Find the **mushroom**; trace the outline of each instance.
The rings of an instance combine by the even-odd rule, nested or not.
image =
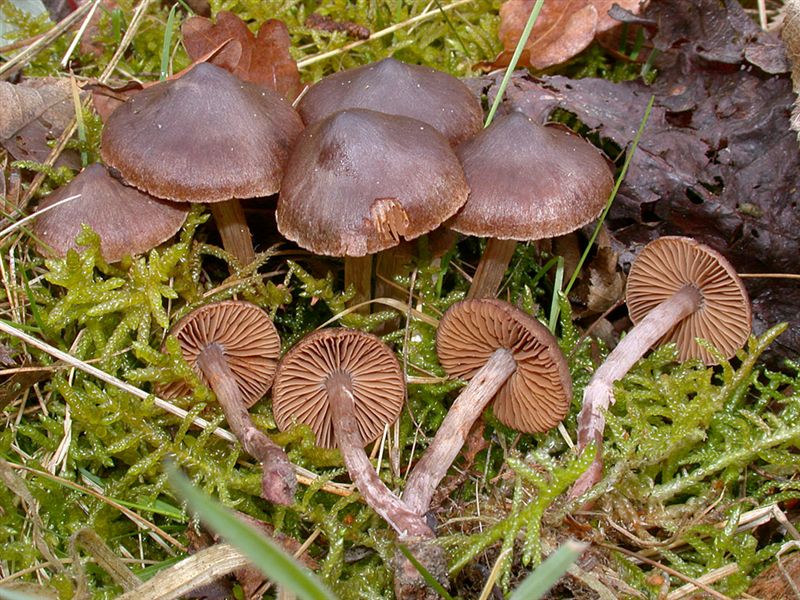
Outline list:
[[[558,126],[540,126],[518,111],[497,118],[490,126],[471,139],[459,145],[456,151],[462,163],[471,192],[468,201],[447,225],[459,233],[489,238],[468,293],[468,298],[495,297],[518,241],[532,241],[566,234],[594,220],[602,211],[613,186],[612,174],[603,157],[594,147],[575,134]]]
[[[454,146],[478,132],[482,126],[483,112],[479,100],[464,83],[449,74],[427,67],[407,64],[391,57],[378,62],[328,75],[310,88],[300,101],[297,108],[304,122],[309,126],[343,109],[362,108],[416,119],[433,126]]]
[[[354,284],[358,293],[356,302],[370,299],[371,254],[397,245],[401,239],[414,239],[434,229],[456,212],[467,200],[468,188],[459,162],[445,139],[431,126],[413,119],[362,109],[352,109],[339,112],[305,129],[291,154],[279,198],[276,213],[278,229],[284,236],[316,254],[345,257],[345,282]]]
[[[555,338],[546,327],[533,317],[504,301],[493,299],[471,299],[454,304],[444,315],[437,330],[436,344],[440,362],[450,376],[469,380],[469,384],[455,400],[431,443],[408,477],[403,497],[411,510],[419,515],[427,512],[434,492],[460,450],[472,426],[489,403],[494,399],[493,412],[499,421],[512,428],[529,433],[546,431],[559,423],[567,413],[572,395],[571,379],[566,361]]]
[[[669,236],[657,239],[645,246],[631,267],[627,284],[627,304],[634,326],[620,342],[596,371],[584,391],[582,408],[578,418],[578,446],[582,451],[594,440],[596,447],[595,460],[573,486],[570,495],[577,498],[602,479],[602,443],[606,410],[614,402],[613,387],[654,344],[676,342],[680,361],[696,358],[708,365],[716,364],[718,357],[696,342],[697,337],[705,339],[725,358],[730,358],[743,346],[751,332],[751,311],[746,290],[732,267],[722,255],[709,247],[685,237]]]
[[[363,449],[366,444],[380,436],[386,426],[396,420],[403,406],[405,391],[403,372],[394,354],[378,337],[357,330],[341,329],[323,329],[307,336],[284,356],[278,367],[273,394],[273,410],[278,427],[283,430],[298,421],[309,425],[315,433],[318,445],[326,447],[338,446],[351,478],[368,505],[392,527],[431,573],[446,585],[447,579],[446,560],[441,547],[429,543],[436,536],[421,516],[415,513],[381,481]],[[425,590],[425,585],[418,573],[401,557],[398,561],[395,584],[398,597],[438,597],[427,590],[418,596],[409,596],[409,588]]]
[[[303,127],[300,117],[275,91],[241,81],[223,69],[207,63],[199,63],[177,79],[164,81],[143,90],[113,112],[104,127],[101,154],[105,162],[120,173],[126,182],[157,197],[177,201],[210,203],[225,248],[243,263],[251,262],[254,256],[251,236],[238,199],[270,195],[278,191],[291,145]]]
[[[203,383],[213,390],[229,425],[247,453],[262,462],[262,497],[277,504],[289,505],[293,504],[296,485],[294,469],[283,449],[257,428],[250,418],[248,408],[264,395],[272,384],[280,351],[280,338],[272,322],[261,308],[251,303],[240,301],[222,301],[198,308],[181,319],[170,332],[178,340],[184,358],[197,374]],[[191,390],[185,382],[179,381],[159,387],[159,393],[168,398],[191,394]]]
[[[123,184],[111,176],[103,165],[96,163],[87,167],[69,183],[51,194],[39,204],[38,211],[45,211],[38,215],[32,227],[41,253],[64,257],[69,249],[78,249],[75,240],[83,224],[90,226],[99,236],[101,251],[105,260],[111,263],[120,261],[124,256],[147,252],[173,236],[185,221],[189,209],[188,205],[169,202],[155,198]],[[54,206],[72,196],[79,197]]]

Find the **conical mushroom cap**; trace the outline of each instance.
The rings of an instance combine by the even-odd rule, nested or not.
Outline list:
[[[450,376],[470,380],[496,350],[503,347],[511,352],[517,364],[517,369],[500,389],[493,402],[493,414],[508,427],[527,433],[544,432],[558,424],[567,415],[572,395],[571,379],[566,360],[551,332],[534,318],[506,302],[494,299],[471,299],[454,304],[444,315],[437,330],[436,343],[440,363]]]
[[[183,357],[207,387],[212,386],[197,364],[197,360],[203,350],[213,343],[219,344],[248,407],[263,397],[272,384],[280,352],[280,338],[274,325],[264,310],[253,304],[242,301],[222,301],[199,307],[181,319],[170,332],[180,344]],[[168,398],[190,395],[192,389],[184,382],[178,381],[159,387],[158,393]]]
[[[78,249],[74,239],[80,233],[82,224],[88,225],[100,236],[102,253],[105,260],[112,263],[121,260],[124,256],[144,253],[170,238],[178,231],[187,217],[189,206],[158,199],[123,184],[111,176],[103,165],[96,163],[87,167],[68,184],[52,193],[38,205],[39,212],[73,195],[81,197],[66,202],[37,216],[33,224],[33,231],[36,237],[47,245],[39,248],[45,255],[52,250],[56,256],[64,257],[69,249]]]
[[[447,225],[456,231],[469,235],[522,241],[549,238],[569,233],[597,218],[602,211],[613,187],[612,174],[604,159],[596,149],[577,135],[558,127],[538,125],[518,111],[499,117],[486,129],[473,138],[461,144],[456,151],[462,163],[470,189],[470,197],[462,209]]]
[[[243,82],[223,69],[207,63],[200,63],[180,78],[159,83],[140,92],[114,111],[108,120],[103,131],[101,155],[108,166],[119,171],[126,182],[157,197],[186,202],[212,202],[269,195],[278,191],[292,143],[302,129],[302,121],[292,107],[272,90]]]
[[[407,64],[392,58],[388,58],[378,62],[335,73],[322,79],[309,89],[298,105],[298,111],[307,125],[317,122],[338,111],[353,108],[363,108],[385,113],[413,118],[433,126],[454,146],[481,130],[483,113],[479,101],[464,83],[449,74],[426,67]]]
[[[643,249],[631,267],[627,283],[627,303],[630,317],[635,324],[642,320],[650,311],[685,286],[690,285],[698,289],[702,297],[700,308],[679,322],[659,343],[675,342],[678,347],[680,361],[698,357],[709,365],[717,364],[717,358],[696,342],[695,338],[705,339],[727,358],[731,358],[746,342],[751,332],[751,308],[747,293],[740,279],[728,261],[716,251],[689,238],[674,236],[665,236],[650,243]]]
[[[405,385],[402,370],[393,352],[377,337],[357,330],[343,329],[323,329],[307,336],[284,356],[279,365],[273,392],[273,414],[280,430],[288,429],[295,421],[307,424],[315,432],[318,446],[329,448],[336,447],[326,382],[330,375],[344,373],[350,376],[359,432],[365,445],[380,436],[386,425],[395,422],[402,408],[405,395]]]
[[[409,240],[431,231],[456,212],[466,201],[468,190],[460,164],[447,142],[433,127],[416,120],[362,109],[353,109],[339,112],[309,127],[303,132],[290,157],[278,202],[276,216],[279,231],[286,237],[314,253],[335,256],[362,256],[396,246],[402,238]]]

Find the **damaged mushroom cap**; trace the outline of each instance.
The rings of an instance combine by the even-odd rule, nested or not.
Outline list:
[[[571,232],[592,221],[602,212],[613,187],[612,173],[600,152],[579,136],[561,127],[538,125],[520,112],[515,111],[499,117],[487,128],[457,148],[470,189],[470,197],[462,209],[447,225],[454,230],[467,235],[522,241],[550,238]]]
[[[307,128],[301,136],[290,157],[277,206],[277,227],[284,236],[316,254],[356,257],[374,253],[397,245],[401,239],[414,239],[434,229],[456,212],[467,200],[468,190],[461,166],[446,140],[431,126],[413,119],[362,109],[353,109],[339,112]]]
[[[212,386],[196,363],[201,352],[213,342],[221,346],[229,368],[235,376],[243,398],[248,407],[263,397],[272,384],[280,352],[280,339],[274,325],[264,310],[249,302],[228,300],[214,303],[198,308],[181,319],[170,332],[180,343],[183,357],[206,386]],[[192,390],[185,382],[177,381],[159,387],[159,393],[168,398],[190,395]]]
[[[103,165],[96,163],[87,167],[69,183],[51,194],[39,204],[38,210],[42,211],[72,196],[79,196],[36,216],[32,227],[34,235],[43,243],[39,245],[41,253],[64,257],[69,249],[78,249],[75,239],[80,232],[83,224],[87,225],[99,235],[102,255],[110,263],[117,262],[125,256],[147,252],[173,236],[180,228],[186,219],[189,205],[173,203],[155,198],[136,189],[125,185],[111,176]]]
[[[312,86],[298,104],[298,111],[307,125],[317,122],[338,111],[353,108],[361,108],[413,118],[432,125],[454,146],[478,132],[482,127],[483,112],[479,100],[464,83],[449,74],[427,67],[407,64],[391,57],[378,62],[329,75]]]
[[[284,356],[279,365],[273,392],[273,411],[276,423],[281,430],[286,430],[295,422],[305,423],[314,431],[318,445],[325,448],[336,447],[326,384],[328,377],[342,372],[350,376],[359,434],[366,445],[382,434],[386,425],[396,421],[403,406],[405,391],[403,372],[393,352],[378,337],[357,330],[343,329],[323,329],[307,336]]]
[[[278,93],[270,89],[243,82],[223,69],[207,63],[200,63],[179,78],[162,82],[141,91],[114,111],[105,125],[102,138],[101,156],[108,166],[118,170],[126,182],[157,197],[186,202],[218,202],[231,199],[264,196],[277,192],[292,143],[303,127],[300,117]]]
[[[732,357],[745,343],[751,333],[751,308],[747,293],[735,270],[721,254],[707,246],[685,237],[669,236],[654,240],[645,247],[632,265],[627,283],[627,304],[631,319],[635,324],[642,320],[650,311],[686,285],[694,286],[702,296],[700,308],[682,320],[662,339],[661,343],[674,342],[678,345],[680,361],[698,357],[708,365],[717,364],[717,358],[696,342],[695,337],[706,340],[727,358]]]
[[[558,424],[566,415],[570,405],[572,393],[571,379],[567,364],[555,338],[548,329],[531,316],[504,301],[492,299],[474,299],[460,302],[452,306],[444,315],[437,330],[436,345],[440,363],[450,376],[470,380],[497,349],[504,348],[511,351],[518,367],[494,397],[493,414],[506,426],[527,433],[544,432]]]

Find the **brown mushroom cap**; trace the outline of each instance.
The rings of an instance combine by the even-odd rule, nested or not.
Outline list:
[[[717,364],[717,359],[694,340],[699,337],[708,341],[727,358],[732,357],[745,343],[751,333],[751,308],[747,293],[735,270],[720,253],[688,237],[666,236],[649,243],[641,252],[631,267],[627,283],[627,303],[630,316],[635,325],[655,307],[686,285],[692,285],[703,295],[700,308],[680,322],[662,339],[661,343],[674,342],[678,345],[680,361],[698,357],[709,365]]]
[[[507,426],[526,433],[546,431],[559,423],[568,412],[572,394],[571,378],[566,361],[554,336],[536,319],[504,301],[493,299],[472,299],[454,304],[444,315],[437,330],[436,345],[440,362],[450,376],[469,380],[484,365],[495,350],[503,347],[511,352],[518,366],[497,394],[493,404],[494,415]]]
[[[322,79],[309,89],[298,105],[298,111],[307,125],[317,122],[338,111],[353,108],[361,108],[413,118],[432,125],[454,146],[481,130],[483,113],[479,100],[464,83],[451,75],[431,68],[407,64],[392,58],[388,58],[375,63],[335,73]]]
[[[308,424],[315,433],[318,445],[329,449],[336,446],[326,388],[326,380],[330,375],[343,372],[350,375],[359,433],[366,444],[380,436],[386,425],[394,422],[402,409],[405,393],[403,372],[393,352],[377,337],[357,330],[343,329],[323,329],[307,336],[284,356],[279,365],[273,392],[273,411],[276,423],[281,430],[287,429],[296,421]]]
[[[398,245],[400,238],[413,239],[434,229],[458,210],[466,201],[468,190],[461,166],[446,140],[431,126],[410,118],[384,114],[362,108],[339,112],[305,129],[288,162],[276,212],[278,229],[284,236],[316,254],[358,257]]]
[[[212,202],[269,195],[278,191],[291,145],[303,126],[299,115],[275,91],[243,82],[223,69],[207,63],[199,63],[180,78],[162,82],[140,92],[114,111],[104,126],[101,154],[106,164],[118,170],[126,181],[138,188],[161,198],[191,202]]]
[[[273,381],[280,351],[280,339],[273,323],[261,308],[248,302],[231,300],[218,302],[198,308],[184,317],[172,328],[171,333],[179,341],[184,358],[205,385],[211,387],[210,382],[196,364],[198,356],[209,344],[216,343],[221,346],[229,367],[233,373],[247,406],[251,406],[266,393]],[[178,381],[159,387],[159,393],[168,398],[192,394],[191,390],[185,382]]]
[[[102,253],[105,260],[112,263],[121,260],[124,256],[144,253],[170,238],[179,230],[187,217],[189,206],[158,199],[123,184],[111,176],[103,165],[96,163],[87,167],[69,183],[49,195],[38,207],[40,211],[72,196],[80,196],[43,213],[35,219],[32,227],[35,236],[44,243],[38,247],[43,254],[52,253],[60,257],[64,257],[69,249],[78,249],[75,239],[80,232],[82,224],[88,225],[100,236]]]
[[[447,225],[456,231],[469,235],[522,241],[548,238],[566,234],[594,220],[602,211],[613,187],[613,178],[604,158],[594,147],[579,136],[559,127],[539,125],[517,111],[499,117],[487,128],[473,138],[461,144],[456,151],[462,163],[470,189],[470,197],[462,209]]]

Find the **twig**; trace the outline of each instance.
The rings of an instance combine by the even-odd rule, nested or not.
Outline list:
[[[34,57],[48,46],[70,28],[88,12],[92,5],[91,1],[80,6],[24,50],[13,57],[7,62],[0,67],[0,78],[5,77],[7,73],[11,72],[17,67],[24,64]]]
[[[308,57],[297,62],[297,67],[301,69],[310,65],[334,56],[348,52],[352,49],[367,43],[386,36],[413,24],[430,19],[435,16],[440,12],[444,13],[455,8],[472,2],[474,0],[457,0],[457,1],[443,7],[437,11],[433,11],[421,14],[381,30],[372,34],[366,39],[354,41],[339,48]]]
[[[711,596],[720,600],[732,600],[729,596],[720,593],[701,581],[690,577],[656,561],[643,557],[632,551],[610,544],[602,542],[594,542],[600,546],[610,550],[619,552],[627,556],[640,560],[649,565],[662,570],[671,575],[702,590]]]

